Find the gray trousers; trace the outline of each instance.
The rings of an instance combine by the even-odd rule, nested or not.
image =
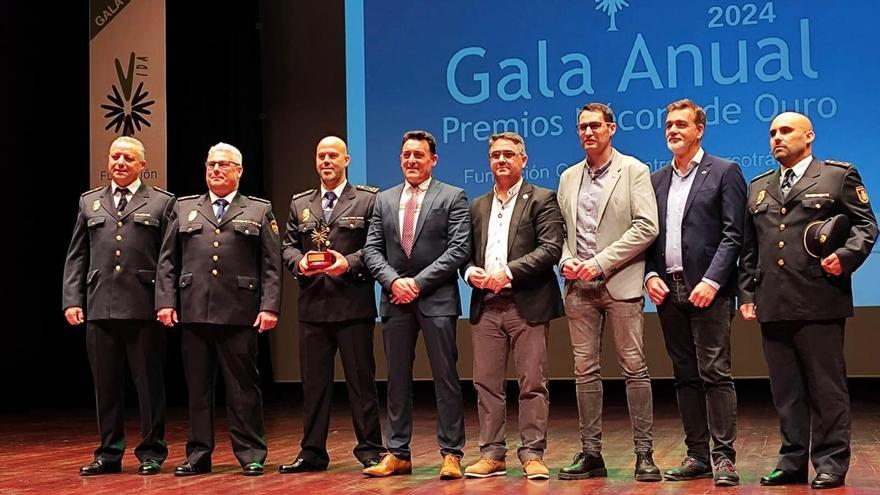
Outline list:
[[[643,334],[643,299],[615,300],[608,293],[603,282],[578,282],[570,285],[565,298],[565,304],[574,356],[574,370],[579,413],[581,439],[584,452],[600,453],[602,445],[602,430],[603,390],[600,372],[601,364],[600,360],[603,328],[606,320],[612,333],[617,353],[617,358],[625,380],[628,408],[633,430],[635,453],[652,452],[653,422],[653,405],[651,385],[644,353]]]
[[[521,445],[518,450],[518,457],[523,464],[532,459],[542,459],[546,445],[546,434],[549,408],[547,341],[549,322],[529,322],[519,312],[512,297],[508,295],[495,295],[491,293],[484,298],[484,308],[479,321],[471,327],[474,355],[474,384],[477,392],[480,433],[479,439],[481,456],[503,461],[507,452],[505,437],[506,411],[506,374],[508,358],[512,352],[519,388],[519,426]]]

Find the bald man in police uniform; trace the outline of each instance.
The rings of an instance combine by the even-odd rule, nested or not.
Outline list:
[[[118,137],[110,146],[107,166],[111,183],[84,193],[79,200],[79,211],[65,262],[63,289],[63,307],[66,320],[72,325],[86,324],[86,344],[95,385],[98,424],[101,442],[94,455],[94,461],[80,469],[80,474],[86,476],[120,472],[125,447],[124,430],[124,366],[128,361],[139,399],[142,441],[134,450],[139,461],[138,474],[145,475],[157,474],[168,453],[164,439],[165,417],[164,363],[165,357],[165,330],[155,322],[154,298],[156,271],[161,244],[169,227],[175,204],[174,195],[142,182],[139,175],[146,163],[143,143],[131,137]]]
[[[218,364],[223,373],[227,395],[227,414],[234,454],[247,476],[261,475],[267,453],[262,412],[262,402],[257,365],[257,333],[271,330],[277,323],[281,297],[281,265],[279,233],[270,202],[238,193],[238,184],[243,171],[241,153],[231,145],[220,143],[210,149],[206,165],[206,179],[209,190],[207,194],[180,198],[170,237],[163,245],[156,296],[159,320],[169,327],[179,322],[183,328],[181,339],[183,361],[189,392],[190,430],[186,450],[186,461],[176,469],[175,476],[187,476],[211,472],[211,456],[215,446],[213,426],[214,382]]]
[[[348,183],[346,171],[350,161],[345,142],[338,137],[327,136],[318,143],[316,151],[316,169],[321,181],[320,187],[293,195],[282,251],[284,264],[299,283],[299,354],[304,396],[301,450],[293,462],[279,466],[280,473],[294,473],[327,470],[330,459],[326,446],[329,427],[334,371],[334,359],[338,350],[342,362],[357,444],[352,453],[365,468],[376,465],[383,451],[376,385],[373,340],[376,313],[374,280],[364,263],[362,253],[378,188]],[[332,256],[332,265],[316,268],[309,266],[307,254],[325,250]],[[323,226],[327,227],[329,246],[319,246],[311,235]]]
[[[770,148],[781,166],[753,179],[749,189],[740,272],[740,309],[745,320],[757,319],[760,324],[774,402],[780,419],[782,442],[775,471],[761,479],[762,486],[806,483],[810,459],[817,473],[811,488],[833,488],[843,484],[850,460],[850,410],[844,354],[844,333],[846,318],[853,316],[851,275],[867,258],[877,237],[877,224],[867,193],[857,170],[851,164],[813,158],[812,150],[815,133],[808,117],[797,113],[787,112],[775,117],[770,126]],[[804,237],[808,224],[827,219],[838,214],[846,215],[852,225],[846,243],[824,258],[812,257],[805,248]]]

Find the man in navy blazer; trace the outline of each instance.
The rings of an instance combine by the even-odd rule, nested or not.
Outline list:
[[[457,277],[457,270],[471,259],[471,228],[468,202],[464,191],[432,178],[432,171],[438,160],[435,137],[424,131],[409,131],[403,135],[400,163],[405,182],[378,194],[363,253],[365,265],[382,288],[380,311],[388,370],[388,420],[387,453],[378,465],[365,469],[364,474],[377,477],[411,473],[410,444],[412,429],[412,366],[418,334],[422,330],[433,376],[438,408],[438,441],[443,461],[440,474],[442,479],[457,479],[462,477],[460,462],[465,439],[461,390],[457,369],[456,324],[461,311]]]
[[[705,153],[700,143],[707,123],[705,110],[686,98],[667,106],[666,131],[667,146],[674,155],[674,161],[652,174],[651,178],[657,201],[660,226],[659,236],[647,252],[646,269],[646,287],[649,297],[657,306],[666,346],[673,365],[677,398],[685,434],[687,454],[680,466],[665,472],[667,480],[687,480],[712,477],[715,467],[714,482],[720,486],[737,485],[740,481],[735,469],[736,396],[730,369],[730,324],[735,311],[733,301],[736,294],[736,267],[742,242],[746,195],[746,187],[741,169],[736,163]],[[709,439],[710,435],[714,444],[710,454]]]

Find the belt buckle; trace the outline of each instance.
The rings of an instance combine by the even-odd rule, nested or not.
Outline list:
[[[678,272],[673,272],[668,274],[671,279],[678,282],[683,282],[684,278],[683,271],[676,271]]]

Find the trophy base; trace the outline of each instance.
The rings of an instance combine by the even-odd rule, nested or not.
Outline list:
[[[334,257],[331,253],[324,251],[312,252],[306,254],[307,260],[306,262],[307,266],[310,270],[327,268],[334,263]]]

